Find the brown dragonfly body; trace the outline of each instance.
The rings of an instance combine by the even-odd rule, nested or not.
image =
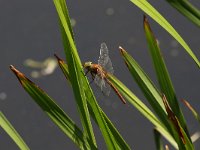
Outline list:
[[[104,94],[108,96],[110,92],[110,86],[113,89],[123,103],[125,104],[126,102],[120,93],[112,83],[108,80],[107,75],[108,73],[113,74],[114,71],[112,65],[111,61],[108,55],[108,51],[107,47],[105,43],[102,43],[101,46],[100,52],[100,56],[98,62],[98,64],[92,64],[92,62],[87,62],[84,64],[84,68],[87,70],[86,73],[86,75],[89,71],[91,75],[93,80],[101,89],[101,90]]]

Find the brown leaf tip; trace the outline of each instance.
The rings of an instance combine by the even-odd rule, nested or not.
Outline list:
[[[22,73],[18,70],[12,65],[10,65],[10,68],[16,76],[22,85],[22,79],[26,79],[26,78],[23,73]]]
[[[148,23],[148,20],[145,14],[143,17],[143,21],[144,23]]]
[[[182,99],[182,101],[187,107],[191,107],[191,105],[184,99]]]
[[[120,46],[119,45],[119,49],[122,55],[123,54],[126,52],[121,46]]]
[[[23,74],[12,65],[10,65],[10,69],[14,72],[16,76],[25,76]]]
[[[151,31],[149,23],[147,18],[144,14],[144,18],[143,21],[144,27],[149,28],[150,32]]]
[[[183,99],[182,100],[182,101],[185,105],[187,107],[191,110],[194,110],[192,106],[191,106],[189,102]]]
[[[59,57],[58,58],[57,54],[54,54],[54,55],[56,58],[58,62],[59,63],[63,63],[65,61],[63,60]]]

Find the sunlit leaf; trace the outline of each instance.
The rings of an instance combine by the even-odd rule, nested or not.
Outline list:
[[[200,27],[200,10],[196,7],[193,5],[192,4],[192,3],[187,0],[165,0],[171,5],[175,8],[186,17],[189,19],[199,27]]]
[[[21,150],[29,150],[29,148],[18,133],[17,132],[11,124],[6,118],[0,110],[0,127],[2,127],[5,131],[13,140]]]
[[[157,128],[158,128],[159,132],[163,133],[163,135],[176,149],[177,147],[177,145],[173,138],[170,134],[168,130],[166,129],[165,125],[161,122],[160,121],[148,107],[134,94],[121,82],[115,77],[109,73],[108,78],[119,91],[125,98],[128,102],[129,102],[145,117]]]
[[[117,142],[120,148],[126,150],[130,150],[130,147],[129,146],[125,141],[117,130],[109,119],[100,107],[99,108],[100,110],[102,115],[104,118],[113,136]],[[58,61],[58,63],[61,69],[67,80],[68,80],[68,73],[69,73],[67,64],[61,59],[57,56],[56,57]],[[91,101],[88,99],[90,99],[94,96],[90,95],[92,94],[90,91],[86,90],[86,94],[88,101],[90,114],[97,124],[98,126],[98,122],[95,114],[94,113],[94,112],[91,106]]]
[[[192,51],[188,45],[183,39],[177,32],[170,24],[156,9],[146,0],[131,0],[132,4],[133,3],[141,9],[148,15],[151,17],[167,31],[184,47],[187,52],[192,58],[198,66],[199,67],[200,67],[200,63],[198,59]]]
[[[73,88],[74,94],[78,107],[80,116],[81,116],[82,124],[85,129],[87,136],[88,136],[93,140],[94,144],[95,142],[94,136],[92,132],[92,128],[86,101],[87,98],[85,94],[86,91],[90,93],[91,93],[92,97],[90,98],[92,110],[93,110],[97,120],[99,126],[105,141],[108,149],[117,149],[118,147],[117,142],[113,136],[101,113],[101,112],[94,96],[89,86],[89,84],[85,76],[84,75],[81,62],[75,45],[72,33],[70,32],[70,28],[71,28],[68,20],[70,20],[68,16],[66,15],[68,11],[64,0],[54,0],[54,3],[56,7],[60,21],[60,24],[63,41],[66,57],[67,62],[69,69],[69,78]]]
[[[91,140],[86,138],[82,132],[76,125],[65,113],[54,101],[53,99],[49,97],[46,93],[31,81],[27,78],[20,72],[12,66],[11,65],[11,69],[15,74],[23,87],[27,92],[33,99],[41,108],[51,119],[73,142],[81,149],[96,149],[96,147],[92,141],[91,143]]]
[[[184,118],[183,114],[179,106],[178,100],[177,100],[174,88],[172,83],[166,66],[162,55],[158,44],[156,39],[155,36],[154,36],[147,19],[144,15],[144,28],[148,45],[149,49],[152,59],[156,73],[158,81],[160,88],[161,93],[163,93],[165,94],[172,109],[175,114],[178,118],[181,124],[181,125],[189,137],[189,133],[187,127],[186,122]]]

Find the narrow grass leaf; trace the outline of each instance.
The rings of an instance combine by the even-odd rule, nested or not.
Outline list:
[[[156,128],[153,130],[155,143],[156,147],[156,150],[164,150],[163,144],[161,140],[161,136],[160,132],[156,130]]]
[[[125,50],[121,48],[121,52],[122,54],[126,64],[132,75],[139,86],[142,90],[145,96],[149,102],[156,113],[159,117],[162,122],[167,129],[168,132],[172,135],[174,135],[174,131],[172,126],[170,122],[169,124],[168,118],[166,114],[166,111],[163,110],[163,107],[160,106],[160,103],[155,103],[159,101],[160,101],[160,97],[163,102],[163,100],[161,96],[158,91],[148,77],[137,63]],[[191,142],[188,138],[183,129],[184,138],[185,137],[187,142],[183,147],[182,143],[180,144],[178,136],[174,136],[175,139],[178,143],[180,148],[181,147],[188,148],[192,148]]]
[[[170,105],[173,111],[178,118],[182,127],[183,127],[189,138],[189,133],[187,127],[185,119],[179,105],[175,92],[174,88],[169,75],[168,71],[161,53],[160,49],[156,40],[155,36],[154,36],[147,19],[144,15],[144,28],[148,45],[149,49],[152,59],[156,73],[158,81],[160,87],[161,93],[164,93],[167,98]]]
[[[163,123],[159,120],[149,108],[136,96],[121,82],[116,78],[113,75],[109,74],[108,73],[108,78],[119,91],[136,109],[145,117],[156,127],[159,128],[160,132],[161,130],[163,134],[164,133],[165,138],[176,148],[177,148],[177,146],[173,138],[170,134],[170,133]]]
[[[100,131],[103,126],[106,130],[106,131],[107,132],[103,131],[101,132],[105,132],[104,134],[107,134],[108,137],[105,138],[109,138],[113,143],[113,148],[116,149],[123,149],[128,150],[130,149],[126,142],[125,142],[121,136],[117,131],[114,126],[114,125],[111,124],[111,122],[100,107],[99,106],[96,101],[96,99],[89,84],[88,80],[84,80],[87,82],[85,83],[87,87],[85,90],[87,97],[88,102],[90,107],[89,107],[91,111],[90,111],[92,116],[94,115],[93,119],[96,121],[100,129]],[[99,114],[101,115],[98,115]]]
[[[137,63],[121,46],[120,49],[120,50],[126,64],[131,74],[142,91],[144,95],[150,104],[154,111],[159,117],[163,124],[167,127],[168,127],[168,121],[166,113],[162,99],[160,92],[158,90],[147,75]]]
[[[78,108],[78,110],[83,128],[84,129],[84,133],[88,138],[92,140],[96,146],[96,142],[90,118],[89,111],[88,111],[86,99],[83,88],[82,89],[83,85],[81,74],[81,65],[79,57],[77,52],[72,33],[72,30],[69,17],[67,8],[66,3],[64,0],[54,0],[54,3],[60,20],[61,34],[62,32],[63,41],[66,57],[69,68],[69,77],[72,84],[72,86],[74,93],[75,98]]]
[[[174,139],[170,140],[174,142],[171,142],[166,138],[166,134],[164,130],[162,130],[159,128],[155,127],[154,130],[157,130],[162,136],[163,137],[167,140],[168,140],[173,147],[178,150],[179,149],[177,144],[175,140]],[[173,138],[172,135],[171,138]]]
[[[177,32],[170,24],[156,9],[146,0],[131,0],[132,4],[133,3],[141,9],[147,14],[151,17],[167,31],[182,45],[187,52],[192,58],[194,60],[198,67],[200,67],[200,63],[198,59],[194,53],[192,51],[185,41],[183,39]]]
[[[166,1],[175,8],[187,18],[190,20],[199,27],[200,27],[200,11],[197,9],[199,8],[197,8],[188,1],[186,0],[168,0]]]
[[[130,150],[130,148],[128,144],[126,142],[122,137],[120,134],[109,119],[100,107],[99,108],[99,109],[110,130],[110,131],[117,142],[117,143],[121,149],[128,150]],[[88,106],[89,108],[90,114],[98,126],[100,127],[97,120],[98,119],[95,114],[92,107],[91,101],[88,99],[91,99],[93,97],[90,92],[86,90],[86,94],[88,102]],[[61,69],[67,80],[68,80],[68,77],[69,73],[67,64],[61,59],[57,56],[56,57],[58,61],[58,63]]]
[[[90,148],[96,149],[96,147],[92,141],[90,139],[86,138],[82,132],[75,124],[54,101],[54,100],[49,97],[46,93],[31,81],[27,78],[20,72],[12,66],[11,65],[11,69],[15,74],[23,87],[27,92],[33,99],[41,108],[51,119],[73,142],[81,149],[92,149]]]
[[[21,150],[29,150],[29,148],[21,137],[14,128],[4,115],[0,110],[0,127],[2,127],[5,131],[12,139],[17,145]]]
[[[64,11],[67,11],[67,8],[61,4],[65,3],[64,0],[54,0],[54,3],[56,7],[60,21],[61,32],[62,34],[64,47],[68,66],[69,66],[69,76],[77,103],[79,107],[79,113],[83,116],[82,112],[80,110],[84,110],[85,116],[87,116],[87,123],[86,125],[91,128],[91,123],[89,120],[89,115],[87,107],[85,92],[85,90],[86,90],[91,93],[92,93],[91,89],[88,88],[89,84],[84,75],[82,68],[81,62],[73,39],[67,21],[70,18],[66,18]],[[112,135],[102,115],[98,105],[94,96],[88,100],[92,101],[91,102],[91,106],[93,110],[95,113],[98,123],[99,126],[102,133],[108,149],[117,149],[117,143],[115,139]],[[84,125],[85,118],[81,117],[82,123]],[[93,135],[89,136],[92,138],[93,136],[93,140],[95,143],[94,138],[94,136]],[[87,133],[91,133],[93,132],[89,132]]]
[[[66,1],[62,0],[56,0],[60,2],[60,5],[62,9],[62,13],[64,14],[68,27],[72,37],[74,43],[75,43],[74,36],[73,32],[70,18],[69,14],[68,9],[65,8],[67,8]]]
[[[116,145],[116,140],[114,140],[114,138],[110,132],[110,131],[102,115],[100,109],[99,111],[99,107],[93,94],[93,92],[87,101],[88,100],[89,101],[90,101],[92,108],[96,113],[95,114],[96,117],[98,121],[98,124],[103,136],[108,149],[115,149]],[[92,91],[87,87],[89,86],[87,82],[83,73],[83,70],[80,70],[80,72],[81,72],[83,76],[82,78],[83,86],[81,86],[82,90],[84,89],[85,92],[91,93]],[[73,82],[71,78],[70,81],[73,86]],[[63,39],[67,38],[64,35],[63,34]],[[70,67],[69,68],[70,70]]]

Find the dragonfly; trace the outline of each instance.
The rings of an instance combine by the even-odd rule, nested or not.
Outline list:
[[[87,75],[89,71],[92,77],[92,81],[94,81],[97,86],[100,87],[101,90],[104,95],[109,96],[111,89],[111,87],[118,96],[123,103],[126,104],[126,102],[122,95],[120,93],[115,86],[111,83],[107,77],[107,73],[112,74],[114,73],[114,71],[111,60],[109,56],[109,52],[106,44],[105,43],[101,43],[100,51],[100,55],[98,60],[98,64],[93,64],[93,63],[89,61],[84,63],[83,67],[87,70],[85,74]]]

